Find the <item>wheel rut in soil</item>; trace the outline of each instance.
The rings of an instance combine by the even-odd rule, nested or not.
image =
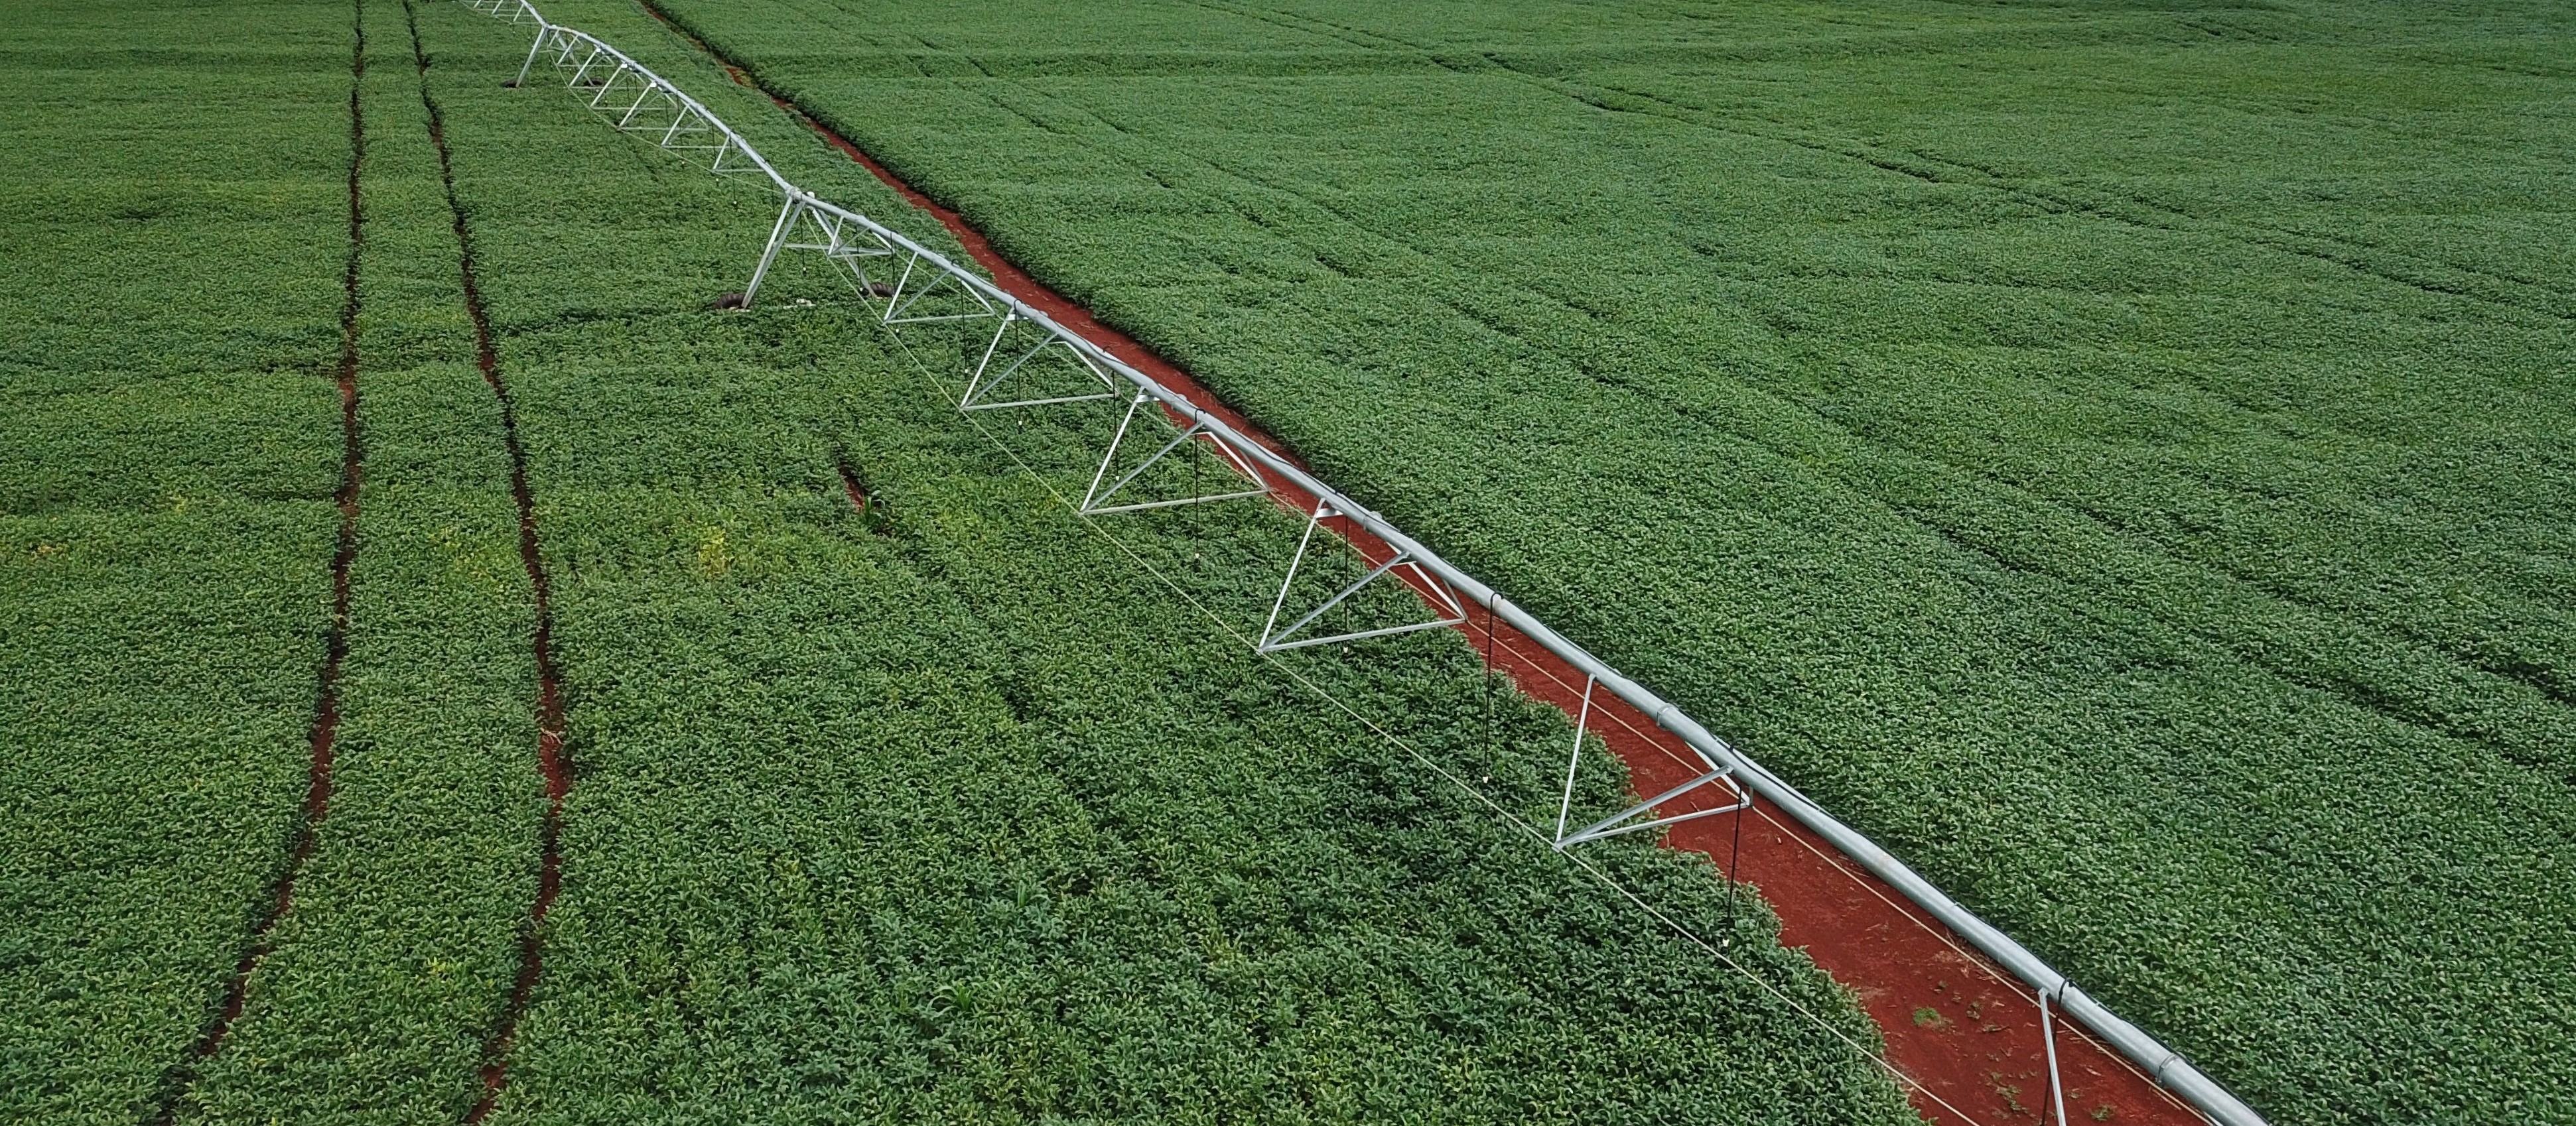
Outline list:
[[[531,587],[534,613],[533,656],[538,676],[537,753],[546,799],[539,844],[539,880],[521,933],[518,968],[503,1010],[487,1034],[481,1050],[476,1098],[462,1119],[470,1126],[485,1120],[508,1082],[508,1056],[518,1028],[543,972],[545,922],[562,888],[561,833],[564,800],[573,782],[573,766],[565,745],[565,710],[560,673],[552,643],[551,584],[544,560],[514,399],[501,370],[495,336],[479,284],[471,227],[456,190],[443,113],[428,85],[431,64],[421,40],[413,0],[403,1],[430,141],[438,157],[442,188],[456,241],[462,295],[475,337],[477,369],[497,400],[517,525],[519,553]]]
[[[365,71],[363,17],[353,3],[351,86],[349,95],[350,155],[346,173],[347,243],[343,275],[343,303],[339,314],[340,348],[334,377],[342,440],[342,463],[333,501],[339,517],[331,564],[331,604],[312,720],[308,728],[308,786],[283,864],[258,901],[258,912],[219,1003],[182,1060],[164,1075],[148,1121],[159,1125],[174,1122],[201,1065],[221,1051],[246,1005],[250,978],[274,948],[270,937],[277,923],[292,907],[297,880],[317,846],[319,825],[327,818],[333,792],[336,739],[340,718],[339,682],[347,654],[351,612],[351,572],[356,553],[364,449],[359,410],[359,326],[361,310],[360,272],[365,220],[360,185],[366,151],[361,92]]]
[[[1902,1074],[1915,1109],[1931,1122],[1981,1125],[2055,1122],[2039,1004],[2034,994],[1953,932],[1788,815],[1758,806],[1748,815],[1706,818],[1676,826],[1665,837],[1667,847],[1705,854],[1724,876],[1753,885],[1781,918],[1783,943],[1804,949],[1816,964],[1853,992],[1885,1037],[1887,1062]],[[752,88],[946,228],[1000,287],[1220,418],[1246,437],[1301,465],[1294,453],[1186,373],[1009,262],[960,213],[928,197],[648,0],[637,3],[745,87]],[[2205,1120],[2126,1059],[2080,1028],[2059,1019],[2056,1045],[2068,1119],[2197,1126]],[[1458,629],[1520,692],[1574,714],[1581,706],[1585,675],[1482,607],[1473,607]],[[1660,793],[1699,774],[1697,758],[1630,704],[1595,693],[1589,726],[1625,764],[1639,793]],[[1394,549],[1344,517],[1324,521],[1374,565],[1389,560]],[[1265,480],[1274,501],[1305,517],[1313,499],[1285,482]],[[1690,795],[1658,811],[1665,816],[1690,812],[1703,795]]]

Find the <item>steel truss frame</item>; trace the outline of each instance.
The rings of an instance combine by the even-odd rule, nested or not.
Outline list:
[[[958,403],[960,411],[971,411],[1046,406],[1109,400],[1118,397],[1116,378],[1084,353],[1069,346],[1061,335],[1026,330],[1007,352],[1001,346],[1022,324],[1015,311],[1002,311],[993,336],[967,374],[965,390]],[[1031,397],[993,401],[992,394],[1014,375],[1043,370],[1044,360],[1067,354],[1085,385],[1069,393],[1048,395],[1043,389]],[[910,303],[898,307],[890,295],[886,305],[888,326],[927,320],[964,319],[979,315],[972,313],[916,318],[911,321],[889,319],[900,309],[910,309]],[[1099,390],[1090,390],[1086,384],[1097,382]],[[996,359],[1008,359],[996,368]]]
[[[530,0],[463,0],[475,10],[539,28],[520,78],[549,50],[569,89],[597,82],[587,107],[629,135],[653,135],[656,146],[680,154],[712,151],[709,172],[763,174],[782,196],[782,209],[742,297],[746,308],[783,249],[815,252],[848,271],[884,326],[996,318],[996,333],[966,377],[959,410],[1030,408],[1127,398],[1126,412],[1078,509],[1087,517],[1222,500],[1301,494],[1314,502],[1299,547],[1255,649],[1263,654],[1463,624],[1472,603],[1588,677],[1553,847],[1560,849],[1746,808],[1758,797],[1785,811],[2035,990],[2048,1031],[2052,1095],[2059,1099],[2052,1009],[2081,1022],[2156,1081],[2214,1121],[2231,1126],[2264,1126],[2262,1117],[2174,1051],[2105,1007],[2013,939],[1967,910],[1892,855],[1671,704],[1622,674],[1366,507],[982,276],[859,212],[834,205],[787,181],[733,130],[672,84],[592,35],[545,21]],[[1692,749],[1706,769],[1688,783],[1568,833],[1574,784],[1595,689],[1606,689]],[[1179,432],[1146,461],[1148,466],[1194,440],[1210,443],[1248,487],[1172,501],[1108,505],[1144,468],[1101,486],[1138,417],[1151,413]],[[1317,527],[1340,518],[1392,548],[1392,557],[1283,630],[1275,626]],[[1301,639],[1297,633],[1369,584],[1398,570],[1433,605],[1436,620]],[[1103,392],[996,402],[986,398],[1007,376],[1049,348],[1066,350]],[[1703,787],[1723,789],[1731,800],[1714,808],[1653,817],[1665,804]],[[1017,327],[1042,337],[998,375],[989,370],[1001,343]]]
[[[1587,675],[1568,761],[1553,845],[1559,852],[1584,843],[1747,809],[1752,805],[1752,796],[1735,781],[1732,768],[1703,753],[1698,754],[1706,771],[1691,780],[1583,828],[1569,832],[1568,825],[1597,678]],[[1726,790],[1734,799],[1725,805],[1658,817],[1649,816],[1686,793],[1714,784]]]
[[[1195,424],[1181,431],[1121,477],[1103,489],[1102,484],[1140,411],[1151,401],[1140,392],[1132,398],[1076,511],[1089,516],[1148,510],[1209,502],[1267,496],[1269,491],[1261,485],[1258,473],[1226,444],[1209,442],[1230,469],[1253,487],[1215,494],[1197,494],[1184,498],[1110,505],[1106,503],[1170,454],[1204,435],[1203,428]]]
[[[719,175],[760,173],[783,191],[793,188],[741,137],[691,96],[609,44],[574,28],[546,21],[529,0],[464,0],[469,7],[514,24],[534,23],[539,31],[513,85],[524,85],[538,60],[544,57],[565,79],[565,88],[591,91],[586,107],[622,132],[652,138],[657,148],[704,161],[706,170]]]
[[[1422,630],[1462,625],[1468,617],[1455,588],[1438,581],[1402,548],[1283,629],[1277,623],[1317,530],[1327,520],[1345,515],[1328,500],[1318,496],[1255,648],[1255,653],[1268,654],[1302,648],[1404,634]],[[1290,640],[1302,630],[1382,577],[1401,570],[1409,572],[1410,585],[1429,599],[1440,616],[1432,620]]]
[[[471,9],[488,15],[507,16],[510,23],[536,22],[541,24],[545,22],[532,5],[522,0],[462,0]]]

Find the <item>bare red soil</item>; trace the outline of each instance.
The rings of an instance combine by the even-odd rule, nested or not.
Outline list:
[[[1888,1063],[1903,1075],[1916,1110],[1931,1122],[1980,1124],[2055,1122],[2038,1001],[2034,993],[1794,819],[1758,804],[1749,813],[1714,816],[1672,827],[1666,846],[1704,854],[1726,875],[1756,887],[1781,919],[1783,942],[1804,949],[1817,964],[1855,994],[1885,1035]],[[788,100],[769,93],[775,103],[948,229],[1000,287],[1226,422],[1238,432],[1294,461],[1294,454],[1183,371],[1005,260],[959,213],[929,198]],[[2067,1121],[2193,1124],[2204,1119],[2116,1053],[2061,1017],[2055,1030]],[[1702,773],[1697,757],[1631,706],[1596,691],[1589,726],[1627,766],[1638,793],[1661,793]],[[1474,607],[1459,628],[1521,692],[1575,714],[1582,698],[1585,676],[1520,632]],[[1393,549],[1349,520],[1325,521],[1373,563],[1385,561]],[[1284,481],[1269,480],[1273,500],[1302,515],[1312,510],[1316,499]],[[1727,797],[1702,788],[1657,811],[1669,817]],[[752,76],[681,30],[742,85],[758,88]]]

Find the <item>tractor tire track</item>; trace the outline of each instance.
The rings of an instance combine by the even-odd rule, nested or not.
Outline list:
[[[473,239],[467,213],[458,197],[442,109],[431,92],[428,79],[431,63],[421,40],[413,0],[403,2],[430,142],[438,157],[441,184],[457,248],[461,292],[474,333],[477,368],[498,403],[517,525],[519,553],[532,590],[534,625],[531,641],[538,677],[536,750],[547,802],[539,835],[539,878],[520,937],[519,965],[504,1007],[483,1041],[478,1072],[479,1092],[461,1121],[480,1124],[492,1111],[508,1080],[508,1057],[518,1028],[542,974],[546,921],[562,887],[561,833],[564,801],[573,783],[573,764],[565,745],[565,709],[560,672],[552,643],[551,582],[545,563],[513,396],[502,373],[493,329],[479,285]]]
[[[340,349],[333,381],[337,392],[343,457],[333,500],[339,516],[331,564],[331,607],[308,742],[307,789],[284,863],[259,901],[258,913],[219,1003],[182,1060],[164,1074],[147,1121],[160,1125],[175,1122],[203,1064],[221,1050],[245,1008],[250,978],[275,948],[273,928],[292,907],[297,880],[318,846],[318,829],[328,815],[333,791],[337,733],[341,716],[339,683],[348,652],[351,617],[351,572],[358,546],[357,531],[365,448],[359,408],[359,329],[362,307],[360,280],[365,217],[361,186],[366,151],[361,89],[365,76],[365,34],[362,7],[353,2],[351,73],[349,100],[350,154],[346,172],[347,244],[343,274],[343,302],[339,313]]]

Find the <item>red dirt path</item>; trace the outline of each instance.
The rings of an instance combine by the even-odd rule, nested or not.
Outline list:
[[[1885,1036],[1888,1061],[1905,1076],[1915,1109],[1931,1122],[1980,1124],[2054,1122],[2039,1009],[2032,993],[1937,922],[1794,820],[1759,803],[1747,815],[1721,815],[1675,826],[1665,838],[1667,847],[1703,853],[1727,875],[1755,886],[1780,916],[1783,937],[1858,996]],[[1183,371],[1009,263],[958,213],[930,199],[786,99],[770,94],[772,101],[947,228],[1000,287],[1293,462],[1294,454]],[[2203,1118],[2090,1035],[2060,1019],[2057,1045],[2068,1122],[2201,1123]],[[1635,708],[1596,691],[1590,726],[1625,763],[1639,793],[1660,793],[1699,775],[1697,758]],[[1523,693],[1574,714],[1582,698],[1584,675],[1510,626],[1474,609],[1459,628]],[[1373,562],[1385,561],[1392,549],[1345,519],[1325,522]],[[1276,502],[1303,515],[1315,499],[1284,481],[1266,481]],[[739,84],[759,88],[754,78],[665,18],[664,22],[718,61]],[[1717,800],[1703,789],[1658,811],[1669,816]]]

